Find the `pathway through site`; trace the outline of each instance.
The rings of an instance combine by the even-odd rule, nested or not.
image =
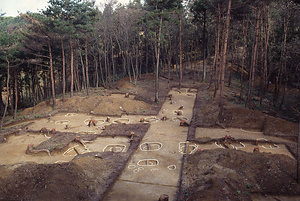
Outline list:
[[[151,200],[158,200],[161,194],[165,194],[169,196],[169,200],[174,200],[179,187],[179,183],[182,160],[183,154],[185,151],[188,127],[180,126],[180,120],[185,120],[189,123],[192,117],[192,112],[196,96],[196,91],[185,89],[178,90],[174,89],[170,91],[169,95],[172,95],[171,100],[167,99],[163,105],[156,119],[162,119],[164,116],[168,118],[164,121],[152,122],[148,131],[141,142],[140,146],[132,156],[126,167],[117,181],[108,193],[104,200],[111,201],[132,200],[130,201]],[[182,114],[177,116],[176,112],[180,109]]]

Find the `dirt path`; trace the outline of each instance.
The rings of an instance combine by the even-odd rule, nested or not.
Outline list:
[[[156,119],[160,119],[165,116],[167,117],[167,121],[161,121],[153,122],[144,137],[140,145],[140,148],[132,155],[131,159],[122,173],[118,180],[104,199],[110,201],[133,200],[131,201],[150,200],[157,200],[163,194],[169,195],[169,200],[174,200],[179,186],[179,180],[181,168],[181,163],[187,135],[188,127],[184,127],[180,126],[180,119],[185,119],[188,123],[191,119],[195,98],[195,92],[190,92],[186,89],[182,89],[180,93],[177,89],[173,89],[169,94],[172,94],[172,100],[166,100]],[[180,106],[184,106],[182,110],[183,114],[178,116],[175,112],[179,109]]]

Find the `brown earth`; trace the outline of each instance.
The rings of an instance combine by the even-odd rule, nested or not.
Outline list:
[[[298,184],[295,179],[295,169],[296,159],[276,154],[254,153],[246,153],[242,151],[224,149],[202,150],[191,155],[185,155],[181,186],[178,200],[254,200],[258,196],[279,195],[286,195],[291,196],[300,193]],[[148,124],[129,125],[119,124],[108,128],[99,135],[117,135],[130,136],[129,131],[134,131],[139,137],[132,142],[129,150],[125,153],[99,152],[79,155],[70,162],[58,164],[48,164],[22,163],[11,165],[0,164],[0,193],[0,200],[101,200],[123,169],[128,159],[137,147],[148,128]],[[135,85],[128,82],[128,78],[120,81],[112,89],[92,89],[89,97],[76,96],[72,98],[67,98],[65,102],[57,101],[57,108],[53,110],[50,103],[43,102],[32,108],[26,109],[21,113],[21,117],[26,117],[23,126],[31,119],[46,116],[62,111],[87,113],[98,115],[120,115],[125,113],[132,114],[156,115],[160,109],[162,104],[165,100],[170,87],[178,85],[175,81],[170,81],[165,78],[160,78],[160,98],[158,103],[154,103],[154,79],[152,75],[143,75]],[[212,87],[208,89],[208,84],[193,81],[193,73],[189,73],[184,76],[184,87],[193,88],[199,88],[194,108],[193,120],[189,129],[189,138],[194,139],[196,127],[210,127],[256,129],[263,131],[265,135],[272,135],[294,141],[289,144],[295,156],[295,142],[298,130],[298,125],[279,118],[270,116],[264,113],[235,106],[229,101],[232,97],[232,88],[226,88],[226,97],[224,115],[218,119],[218,96],[214,99]],[[53,149],[65,147],[74,140],[76,134],[66,134],[71,137],[59,138],[59,133],[47,141],[53,145]],[[6,143],[6,137],[12,134],[22,134],[26,130],[17,130],[23,127],[17,124],[17,127],[6,127],[5,132],[1,133],[1,142]],[[126,92],[130,92],[130,98],[123,98]],[[57,147],[53,144],[60,144],[64,147]],[[37,146],[43,147],[43,143]]]
[[[133,114],[142,114],[146,111],[151,109],[150,105],[144,102],[135,100],[128,98],[125,99],[124,96],[120,94],[119,96],[111,96],[107,95],[107,96],[102,95],[85,97],[81,97],[77,96],[72,98],[66,98],[64,103],[63,101],[57,99],[57,103],[56,108],[59,111],[75,112],[84,113],[90,113],[96,115],[102,115],[119,116],[124,113]],[[40,115],[46,112],[50,112],[53,110],[51,105],[46,102],[42,102],[34,107],[26,109],[19,114],[22,116],[35,114],[36,115]],[[120,109],[121,106],[124,109]]]
[[[298,124],[282,119],[278,117],[271,116],[265,113],[256,110],[252,110],[234,105],[231,101],[225,100],[224,107],[224,112],[221,118],[218,117],[219,111],[218,105],[219,101],[219,94],[214,99],[213,96],[214,91],[212,88],[208,89],[208,85],[203,83],[199,87],[197,98],[194,109],[194,127],[225,127],[249,129],[257,130],[262,131],[265,135],[269,135],[281,137],[290,139],[296,142],[298,134]],[[231,99],[231,92],[226,87],[225,92],[227,99]]]
[[[263,197],[273,195],[299,195],[300,191],[300,185],[295,181],[296,169],[296,164],[294,159],[281,155],[265,153],[256,153],[254,154],[236,150],[222,149],[217,149],[215,150],[206,150],[185,156],[183,174],[184,176],[181,187],[181,192],[179,200],[218,200],[222,201],[227,200],[253,200],[256,194],[261,195]]]

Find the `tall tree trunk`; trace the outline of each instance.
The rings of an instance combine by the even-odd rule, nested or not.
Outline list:
[[[156,50],[157,48],[157,56],[156,56],[157,58],[156,67],[155,84],[155,102],[158,103],[159,99],[158,95],[159,93],[159,74],[158,76],[159,70],[159,66],[160,54],[160,50],[161,36],[160,38],[162,27],[162,17],[161,15],[160,21],[158,37],[158,44]]]
[[[10,86],[9,89],[9,98],[10,96],[9,100],[8,104],[9,102],[8,106],[9,105],[8,109],[9,109],[12,111],[9,113],[13,114],[14,113],[13,100],[13,94],[12,90],[14,90],[13,87]]]
[[[63,67],[62,65],[63,76],[62,74],[63,78],[63,84],[62,82],[63,86],[63,97],[62,101],[64,102],[65,101],[65,97],[66,83],[66,78],[65,80],[66,75],[65,70],[66,72],[65,63],[65,55],[63,41],[62,37],[61,36],[61,41],[62,55],[62,59]]]
[[[98,68],[98,64],[97,55],[94,55],[94,61],[95,67],[96,81],[96,88],[100,87],[99,86],[99,77]]]
[[[104,75],[102,67],[101,55],[101,51],[99,47],[98,50],[99,54],[98,52],[99,56],[99,67],[100,71],[101,79],[103,85],[106,86],[105,79],[104,80]]]
[[[3,101],[3,97],[2,99],[3,95],[3,90],[2,81],[0,84],[0,110],[1,112],[3,108],[4,110],[5,105]]]
[[[172,61],[172,47],[171,43],[172,44],[171,40],[171,36],[169,36],[169,44],[168,59],[168,89],[170,86],[171,72],[171,67],[172,63],[171,59]]]
[[[262,25],[264,32],[264,36],[265,34],[264,40],[261,41],[264,42],[264,43],[262,55],[263,59],[263,66],[261,78],[260,101],[260,106],[262,106],[262,102],[265,96],[267,87],[268,76],[267,72],[268,66],[268,50],[269,32],[269,5],[265,5],[267,6],[264,6],[265,24]]]
[[[178,53],[179,55],[178,44],[178,38],[179,37],[175,36],[175,42],[174,46],[176,47],[175,50],[175,56],[176,54],[175,60],[176,64],[175,65],[175,74],[179,76],[180,76],[179,73],[178,69],[179,65],[179,60]]]
[[[230,63],[226,62],[226,69],[230,70],[229,71],[228,83],[228,87],[232,86],[231,85],[232,74],[233,64],[235,63],[235,59],[234,55],[238,54],[236,52],[236,44],[234,38],[234,28],[232,24],[231,29],[231,39],[230,44],[231,44],[230,48],[231,47],[230,51],[231,59],[231,64],[229,68],[229,64]]]
[[[267,23],[266,28],[266,35],[264,51],[264,62],[263,79],[263,84],[261,96],[261,104],[262,102],[262,101],[265,96],[267,88],[268,76],[268,54],[269,36],[269,29],[270,25],[269,18],[269,5],[267,5],[266,8],[266,19]]]
[[[247,36],[248,26],[249,19],[246,19],[246,28],[244,24],[245,22],[245,18],[243,21],[243,46],[242,55],[241,72],[241,81],[240,96],[240,100],[242,100],[243,94],[243,85],[244,79],[243,81],[244,71],[244,66],[246,54],[247,43],[246,40]]]
[[[110,80],[108,69],[108,60],[107,62],[108,58],[107,60],[108,55],[107,46],[105,42],[104,47],[104,51],[105,49],[104,56],[105,56],[104,59],[105,75],[106,84],[107,84],[111,81]]]
[[[220,66],[222,66],[223,54],[224,48],[223,48],[224,46],[226,31],[224,31],[226,28],[226,18],[224,21],[224,16],[222,16],[221,19],[223,19],[222,27],[224,28],[220,29],[224,32],[223,33],[221,37],[220,46],[221,47],[219,55],[220,57],[219,62],[219,66],[218,64],[219,68],[218,79],[217,78],[218,82],[218,89],[220,88],[221,82],[222,67]]]
[[[71,60],[70,64],[71,78],[70,94],[70,97],[73,97],[74,81],[74,60],[73,49],[72,40],[70,36],[69,40],[70,44],[70,52]]]
[[[82,89],[86,89],[87,87],[86,75],[85,70],[85,66],[83,60],[82,53],[80,53],[80,58],[82,70],[82,79],[83,77],[82,85]],[[77,78],[79,77],[78,75]]]
[[[136,85],[137,79],[139,75],[139,49],[137,44],[135,49],[134,47],[135,51],[135,61],[136,75],[134,81],[135,81],[135,85]]]
[[[226,25],[224,41],[222,55],[221,72],[221,79],[220,96],[220,105],[219,103],[220,109],[219,116],[220,118],[223,114],[224,106],[223,100],[224,94],[224,87],[225,69],[226,60],[227,46],[228,40],[229,28],[230,16],[231,4],[231,0],[229,0],[228,5],[226,20]]]
[[[110,37],[111,49],[111,55],[112,69],[112,81],[114,84],[115,80],[115,68],[114,53],[114,47],[112,39],[112,37]]]
[[[74,82],[74,89],[77,91],[81,91],[82,89],[80,82],[81,81],[82,83],[82,80],[80,80],[79,72],[79,68],[78,55],[77,56],[78,52],[79,51],[75,51],[74,54],[74,66],[73,70],[74,80],[73,78]],[[85,79],[84,75],[83,78],[84,79]],[[84,72],[84,69],[83,70]]]
[[[18,76],[17,71],[18,70],[14,69],[14,83],[15,87],[14,85],[15,91],[14,89],[15,93],[15,98],[14,102],[15,100],[14,113],[13,118],[16,119],[18,106]]]
[[[195,39],[194,43],[193,47],[194,46],[193,50],[194,48],[193,57],[193,73],[194,71],[193,78],[193,84],[195,84],[196,80],[196,75],[197,71],[196,68],[197,64],[196,66],[197,62],[197,42]]]
[[[205,82],[206,76],[206,68],[205,64],[206,56],[206,10],[204,10],[204,14],[203,27],[203,77],[202,81]]]
[[[214,83],[215,87],[214,96],[215,98],[218,89],[219,87],[218,74],[219,58],[219,54],[220,38],[220,9],[220,5],[218,2],[217,17],[216,21],[217,23],[217,33],[215,47],[215,54],[213,63],[214,67],[213,67],[215,72],[215,76]]]
[[[55,90],[54,76],[53,71],[53,61],[52,54],[51,45],[49,41],[48,42],[49,56],[50,68],[50,72],[51,86],[52,96],[53,104],[53,108],[57,107],[56,106]]]
[[[36,93],[36,91],[38,92],[39,91],[37,86],[37,90],[36,87],[37,71],[37,65],[35,65],[34,68],[33,73],[34,71],[33,75],[34,73],[32,80],[32,89],[33,95],[32,93],[33,97],[33,105],[35,106],[37,103],[39,98],[38,93]]]
[[[180,12],[179,17],[180,22],[179,33],[179,38],[180,54],[180,58],[179,56],[180,62],[179,68],[180,74],[179,85],[179,89],[181,88],[182,82],[182,55],[183,57],[182,50],[182,15]]]
[[[254,86],[255,76],[255,72],[257,52],[258,44],[259,33],[259,29],[260,11],[260,7],[258,7],[256,11],[257,11],[256,24],[256,30],[255,37],[254,48],[251,61],[251,70],[249,78],[249,84],[248,95],[247,100],[245,106],[248,106],[248,108],[252,108],[252,99]]]
[[[130,67],[130,58],[129,54],[130,56],[129,49],[129,45],[127,45],[126,54],[126,62],[124,62],[124,66],[125,64],[127,66],[127,70],[130,82],[132,82],[132,79]]]
[[[7,110],[9,98],[9,88],[10,72],[10,63],[8,59],[8,51],[6,51],[6,55],[7,69],[7,79],[6,84],[7,96],[5,102],[5,106],[3,115],[1,121],[0,128],[0,132],[2,132],[3,124]]]
[[[89,72],[88,61],[88,49],[87,40],[87,36],[85,36],[85,61],[86,75],[85,73],[86,77],[86,84],[87,96],[89,96],[89,74],[88,70]]]
[[[148,74],[148,70],[149,60],[149,47],[147,39],[146,41],[146,60],[145,64],[146,70],[146,74]]]
[[[133,80],[135,80],[137,75],[136,76],[136,71],[134,65],[132,56],[130,56],[130,64],[132,71],[133,76]],[[134,56],[134,46],[133,49],[132,53]]]
[[[141,45],[142,43],[140,36],[142,35],[138,34],[138,48],[139,62],[139,77],[142,78],[142,66],[143,62]]]
[[[284,21],[283,25],[284,29],[283,44],[283,49],[282,47],[283,54],[281,60],[282,58],[281,66],[282,64],[282,68],[285,74],[285,85],[282,97],[279,108],[281,110],[284,103],[285,97],[286,96],[287,84],[288,79],[286,66],[287,64],[287,53],[286,49],[287,35],[288,21],[286,16],[284,16]]]

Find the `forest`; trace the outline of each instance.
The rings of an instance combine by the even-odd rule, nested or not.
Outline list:
[[[220,96],[220,115],[223,109],[223,89],[225,85],[230,86],[233,76],[240,81],[239,99],[246,108],[263,108],[263,104],[270,103],[275,111],[284,110],[292,115],[300,113],[300,37],[300,11],[299,0],[192,0],[188,1],[176,0],[133,0],[127,5],[121,5],[114,1],[105,4],[103,11],[93,1],[75,0],[49,0],[48,7],[38,13],[23,13],[16,17],[7,17],[2,13],[0,19],[0,109],[2,117],[1,128],[5,115],[13,115],[16,119],[18,110],[35,105],[44,100],[50,100],[54,110],[58,99],[64,101],[66,97],[73,97],[75,92],[82,91],[88,96],[89,89],[101,87],[109,88],[117,81],[128,76],[133,85],[143,73],[154,73],[153,89],[155,93],[154,101],[158,100],[159,76],[163,75],[169,79],[177,80],[180,88],[186,69],[193,69],[193,82],[208,82]],[[287,92],[294,88],[296,93],[292,98]],[[298,103],[289,107],[289,98]],[[253,102],[254,97],[259,99],[259,104]],[[199,60],[204,61],[199,65]]]

